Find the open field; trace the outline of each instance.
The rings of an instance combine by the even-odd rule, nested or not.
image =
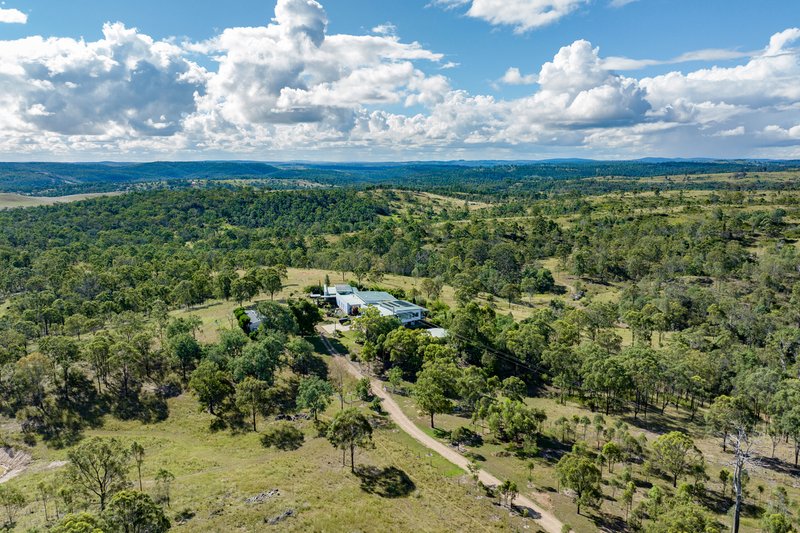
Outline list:
[[[30,196],[13,193],[0,193],[0,209],[4,209],[22,207],[32,207],[50,205],[61,203],[68,203],[97,197],[104,196],[113,196],[123,194],[123,192],[109,192],[107,193],[88,193],[57,197],[44,197]]]

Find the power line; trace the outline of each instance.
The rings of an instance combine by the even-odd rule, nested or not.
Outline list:
[[[528,370],[533,373],[545,373],[544,369],[538,365],[534,367],[523,361],[512,354],[501,351],[468,338],[448,330],[448,334],[452,335],[467,343],[496,355],[507,362],[513,363]],[[420,321],[424,324],[435,327],[440,328],[443,326],[437,324],[426,318]]]

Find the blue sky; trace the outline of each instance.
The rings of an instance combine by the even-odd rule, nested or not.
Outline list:
[[[784,0],[702,0],[383,0],[153,1],[76,0],[72,2],[8,0],[0,6],[0,97],[0,158],[12,160],[166,159],[241,158],[256,159],[379,160],[580,157],[800,157],[800,29],[800,2]]]

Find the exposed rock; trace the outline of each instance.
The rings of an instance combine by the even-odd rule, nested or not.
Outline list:
[[[295,516],[295,510],[289,509],[282,513],[271,518],[265,518],[264,521],[269,525],[276,525],[293,516]]]
[[[280,490],[276,489],[269,490],[271,491],[261,493],[251,497],[245,499],[245,503],[250,504],[258,504],[263,503],[267,500],[271,498],[280,496]]]
[[[23,473],[28,467],[32,459],[29,454],[10,447],[0,447],[0,484],[12,479]]]

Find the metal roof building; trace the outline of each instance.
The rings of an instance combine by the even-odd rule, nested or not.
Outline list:
[[[335,299],[337,307],[348,316],[357,316],[363,307],[374,307],[380,312],[381,316],[393,316],[399,319],[404,325],[422,320],[427,309],[412,303],[398,299],[387,292],[379,291],[361,291],[349,285],[338,285],[334,287],[324,286],[323,291],[323,297],[329,299]]]

